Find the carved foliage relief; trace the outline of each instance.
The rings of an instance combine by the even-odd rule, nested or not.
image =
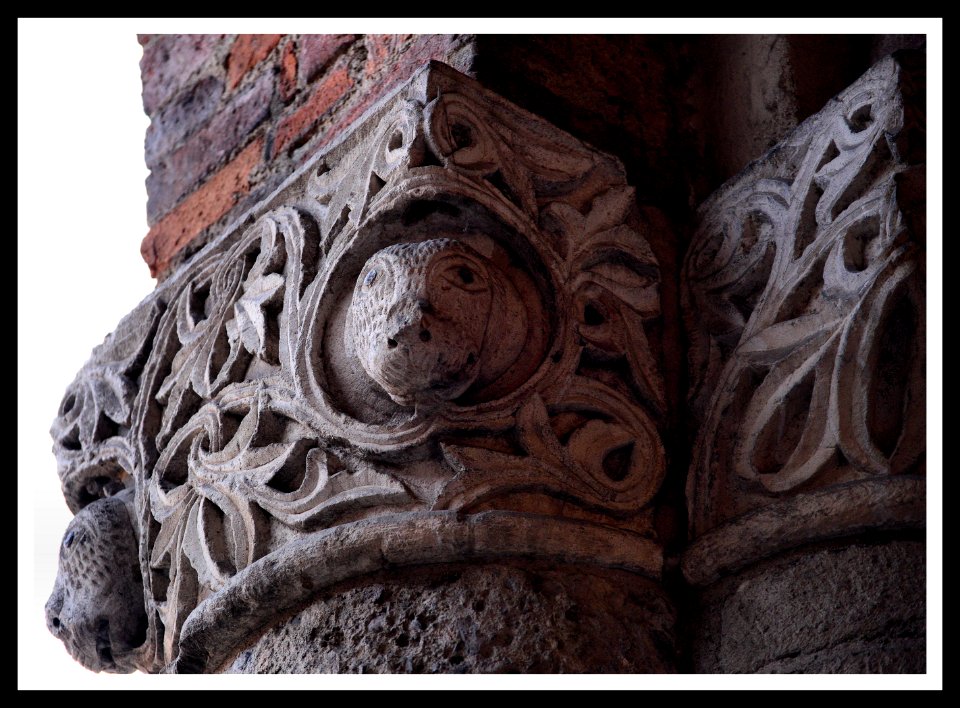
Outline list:
[[[819,487],[889,475],[924,473],[924,309],[922,231],[905,219],[897,202],[904,184],[923,168],[911,166],[917,157],[907,154],[902,68],[890,58],[874,68],[707,203],[684,268],[684,309],[691,342],[691,406],[699,428],[687,490],[694,536],[723,521],[782,496]]]
[[[651,323],[659,316],[659,271],[620,165],[447,70],[433,66],[368,118],[359,130],[316,159],[237,229],[200,253],[141,307],[150,320],[103,364],[88,365],[65,402],[54,431],[62,448],[77,438],[102,447],[103,428],[122,430],[122,484],[136,487],[137,523],[154,670],[176,659],[180,629],[194,608],[254,562],[307,533],[380,514],[436,510],[525,509],[524,500],[539,498],[576,514],[652,536],[649,507],[664,474],[665,458],[658,429],[665,404]]]

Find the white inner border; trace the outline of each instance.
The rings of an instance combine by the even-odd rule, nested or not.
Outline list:
[[[942,281],[943,243],[942,145],[943,19],[867,18],[603,18],[544,19],[540,18],[360,18],[210,18],[164,19],[18,19],[18,345],[17,445],[18,449],[18,687],[22,689],[64,688],[312,688],[377,689],[422,688],[810,689],[907,688],[942,689]],[[403,32],[674,34],[827,33],[927,33],[928,273],[928,417],[928,674],[916,676],[668,676],[646,675],[584,676],[163,676],[92,674],[76,664],[44,627],[42,607],[53,584],[59,540],[70,516],[60,493],[48,430],[64,391],[93,348],[154,287],[139,253],[140,240],[146,234],[143,139],[148,122],[140,103],[138,33]]]

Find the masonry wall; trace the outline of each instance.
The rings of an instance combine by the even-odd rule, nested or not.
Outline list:
[[[161,280],[175,267],[250,206],[268,195],[313,152],[330,142],[375,103],[432,58],[470,73],[475,43],[470,35],[274,35],[138,35],[144,51],[141,63],[144,110],[152,120],[145,139],[145,159],[151,174],[147,180],[149,229],[140,250],[153,275]]]
[[[245,210],[275,189],[302,161],[338,136],[376,102],[431,58],[448,63],[519,105],[622,160],[640,203],[654,205],[670,218],[682,251],[695,207],[713,191],[823,105],[882,56],[903,47],[923,47],[923,35],[735,35],[713,36],[657,35],[290,35],[140,35],[144,109],[152,121],[145,138],[149,231],[140,247],[145,261],[159,280]],[[662,264],[670,269],[678,248],[653,245]]]
[[[445,62],[520,106],[621,160],[640,204],[654,206],[667,222],[649,237],[662,272],[663,370],[670,413],[665,438],[672,451],[659,532],[679,549],[686,542],[684,485],[692,436],[685,414],[687,356],[679,309],[680,268],[695,222],[697,208],[711,193],[761,155],[885,55],[902,48],[923,48],[923,35],[297,35],[141,35],[144,108],[152,120],[145,139],[149,230],[140,249],[153,275],[162,280],[248,208],[265,197],[310,156],[340,135],[367,110],[431,58]]]

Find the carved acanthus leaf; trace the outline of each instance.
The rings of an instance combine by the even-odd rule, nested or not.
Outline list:
[[[235,305],[235,319],[227,323],[228,339],[239,337],[247,351],[271,363],[278,363],[276,347],[278,341],[276,337],[268,336],[268,321],[263,311],[267,308],[279,304],[282,300],[284,278],[276,272],[257,278],[245,289],[244,294]]]
[[[898,175],[911,168],[899,157],[895,138],[903,128],[903,101],[898,92],[901,68],[891,58],[877,65],[826,109],[803,124],[770,154],[719,193],[706,205],[685,266],[685,308],[692,346],[692,404],[701,424],[690,478],[694,528],[706,528],[718,520],[707,497],[734,495],[721,516],[762,504],[766,496],[878,475],[922,471],[923,295],[919,235],[908,231],[897,201]],[[729,473],[756,484],[741,492]]]
[[[588,415],[602,411],[613,416],[613,420],[582,417],[573,429],[565,431],[566,442],[560,442],[543,399],[535,395],[516,413],[516,428],[524,456],[506,454],[486,449],[443,444],[444,456],[458,474],[442,490],[435,504],[437,508],[464,508],[493,497],[532,489],[562,498],[574,498],[586,506],[619,512],[641,509],[658,489],[664,470],[663,451],[652,424],[642,416],[631,416],[628,404],[614,391],[594,382],[583,380],[575,383],[562,405],[557,406],[557,415],[573,409]],[[618,417],[616,403],[624,404]]]

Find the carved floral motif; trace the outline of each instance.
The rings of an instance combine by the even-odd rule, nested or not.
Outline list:
[[[687,490],[695,536],[723,520],[768,502],[777,495],[885,475],[922,474],[924,453],[924,310],[922,238],[904,218],[897,200],[901,183],[912,174],[903,149],[904,103],[900,91],[900,67],[892,58],[878,65],[706,204],[685,267],[685,312],[691,340],[692,405],[700,426]]]

